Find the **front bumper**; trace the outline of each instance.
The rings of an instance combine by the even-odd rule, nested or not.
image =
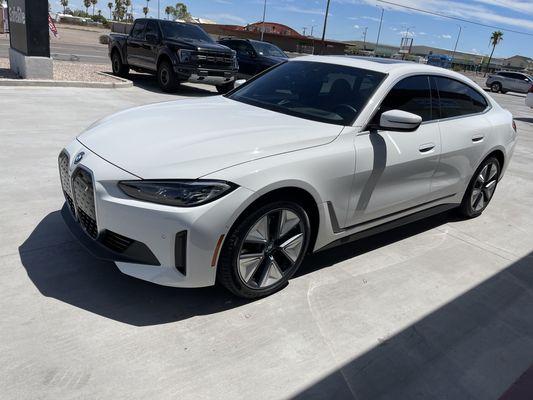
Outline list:
[[[117,186],[118,181],[138,178],[102,159],[77,141],[73,141],[65,150],[69,158],[68,173],[70,177],[75,176],[77,170],[81,168],[90,172],[93,178],[94,203],[97,232],[94,239],[87,230],[81,227],[76,215],[68,204],[63,207],[62,214],[69,229],[78,240],[93,254],[99,258],[114,261],[123,273],[162,285],[181,287],[198,287],[214,285],[216,276],[216,260],[215,249],[221,237],[225,236],[240,212],[240,208],[254,192],[240,187],[215,201],[198,207],[184,208],[163,205],[140,201],[127,196]],[[83,150],[85,154],[80,164],[75,165],[72,159]],[[108,239],[109,234],[114,235],[110,243]],[[117,240],[120,247],[116,249]]]
[[[182,66],[175,66],[174,69],[180,81],[184,81],[196,83],[203,83],[218,86],[228,84],[234,81],[238,70],[222,70],[214,69],[192,68],[185,68]]]

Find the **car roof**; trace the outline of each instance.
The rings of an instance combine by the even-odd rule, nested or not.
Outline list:
[[[394,75],[405,75],[411,73],[430,74],[448,76],[452,78],[473,83],[470,79],[459,73],[443,68],[409,61],[388,59],[375,57],[345,56],[341,55],[335,56],[332,55],[322,56],[311,55],[313,56],[303,56],[290,59],[291,62],[297,61],[318,62],[328,63],[354,67]]]

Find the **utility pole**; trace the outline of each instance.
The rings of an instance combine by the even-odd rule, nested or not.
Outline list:
[[[261,36],[261,40],[262,42],[264,38],[265,28],[265,24],[266,12],[267,0],[264,0],[263,14],[262,23]]]
[[[322,38],[322,53],[324,53],[325,47],[325,35],[326,31],[328,14],[329,12],[330,0],[327,0],[326,12],[325,13],[323,29]]]
[[[363,34],[363,50],[366,50],[366,39],[368,27],[365,27]]]
[[[455,57],[455,55],[458,44],[462,29],[462,26],[459,25],[459,31],[454,48],[452,56],[452,57],[451,65],[453,70],[453,65]]]
[[[312,25],[311,27],[310,36],[313,37],[314,26],[315,27],[317,27],[317,25]]]
[[[383,16],[384,12],[384,8],[381,8],[381,15],[380,20],[377,37],[376,43],[374,51],[374,55],[377,56],[377,51],[379,43],[381,29],[382,27]]]
[[[160,0],[158,0],[157,3],[158,10],[157,11],[157,18],[160,19]]]
[[[303,36],[306,36],[306,31],[307,27],[303,27]]]

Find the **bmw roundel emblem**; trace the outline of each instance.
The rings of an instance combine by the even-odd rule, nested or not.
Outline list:
[[[76,156],[74,160],[74,164],[78,164],[83,158],[85,154],[82,150],[81,152],[79,152]]]

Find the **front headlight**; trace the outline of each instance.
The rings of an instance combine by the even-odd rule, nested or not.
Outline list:
[[[137,180],[135,181],[121,181],[117,184],[123,192],[132,197],[140,200],[167,205],[183,207],[191,207],[205,204],[226,195],[237,187],[235,184],[223,181],[207,180]]]
[[[178,50],[178,58],[179,56],[180,63],[188,63],[192,62],[193,58],[193,51],[189,50],[182,49]]]

